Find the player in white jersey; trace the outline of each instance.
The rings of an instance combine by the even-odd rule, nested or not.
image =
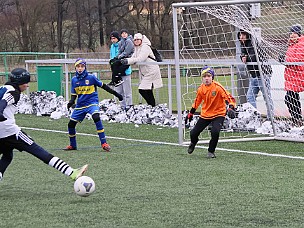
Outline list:
[[[2,155],[0,159],[0,181],[2,178],[7,168],[13,160],[13,149],[15,149],[28,152],[42,161],[58,170],[64,174],[71,177],[72,181],[82,176],[87,169],[88,165],[85,165],[78,169],[74,169],[65,162],[59,158],[54,156],[37,144],[25,133],[21,129],[16,123],[14,115],[17,110],[17,104],[20,98],[21,92],[25,91],[28,88],[30,80],[30,73],[26,70],[22,68],[16,68],[10,73],[9,81],[0,87],[0,155]]]

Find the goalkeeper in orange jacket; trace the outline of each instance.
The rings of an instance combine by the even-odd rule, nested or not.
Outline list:
[[[190,132],[191,143],[188,148],[188,154],[192,154],[198,141],[198,138],[201,132],[210,124],[212,124],[211,133],[211,139],[209,145],[207,157],[210,158],[215,158],[215,149],[217,145],[220,132],[227,113],[229,118],[235,118],[235,100],[227,90],[219,83],[213,80],[215,74],[213,69],[208,66],[204,66],[201,71],[202,83],[198,89],[196,97],[194,102],[190,111],[186,117],[185,122],[186,124],[193,119],[193,116],[197,108],[202,104],[202,107],[199,119],[194,127]]]

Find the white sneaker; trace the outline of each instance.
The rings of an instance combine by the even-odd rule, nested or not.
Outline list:
[[[0,182],[3,178],[3,176],[1,172],[0,173]]]

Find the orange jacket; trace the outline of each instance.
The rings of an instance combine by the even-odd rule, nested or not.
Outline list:
[[[200,117],[204,118],[205,119],[212,119],[216,117],[222,116],[226,116],[226,105],[227,107],[226,101],[230,104],[234,106],[236,105],[235,100],[227,90],[219,83],[215,81],[214,81],[208,86],[204,84],[203,84],[198,88],[196,97],[194,102],[192,106],[196,110],[202,102],[202,107]]]
[[[304,91],[304,65],[287,65],[285,68],[284,76],[285,80],[285,90],[288,91],[300,92]],[[286,62],[303,62],[304,60],[304,36],[301,36],[298,41],[297,43],[291,43],[288,48],[286,54]]]

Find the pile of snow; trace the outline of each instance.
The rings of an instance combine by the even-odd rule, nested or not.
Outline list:
[[[106,99],[99,102],[100,110],[100,116],[103,121],[122,123],[133,123],[137,126],[143,124],[151,124],[159,126],[165,126],[174,128],[178,127],[177,115],[172,115],[168,109],[166,104],[160,104],[155,107],[142,104],[133,106],[128,110],[122,110],[119,104],[118,104],[112,99]],[[59,119],[63,117],[68,118],[70,113],[67,109],[67,103],[63,96],[56,96],[56,92],[50,91],[42,91],[38,92],[32,92],[29,97],[23,93],[18,104],[18,112],[25,114],[34,114],[38,116],[49,116],[53,119]],[[224,131],[250,131],[262,134],[273,134],[272,126],[270,121],[263,121],[261,113],[250,104],[246,103],[236,107],[237,114],[237,118],[233,119],[226,118],[223,128]],[[291,128],[287,122],[275,120],[275,126],[277,135],[282,137],[303,138],[304,136],[304,127],[296,128]],[[200,116],[194,116],[193,120],[185,127],[192,129]],[[183,118],[185,118],[187,114],[186,110],[183,114]],[[88,119],[92,117],[87,115]]]

